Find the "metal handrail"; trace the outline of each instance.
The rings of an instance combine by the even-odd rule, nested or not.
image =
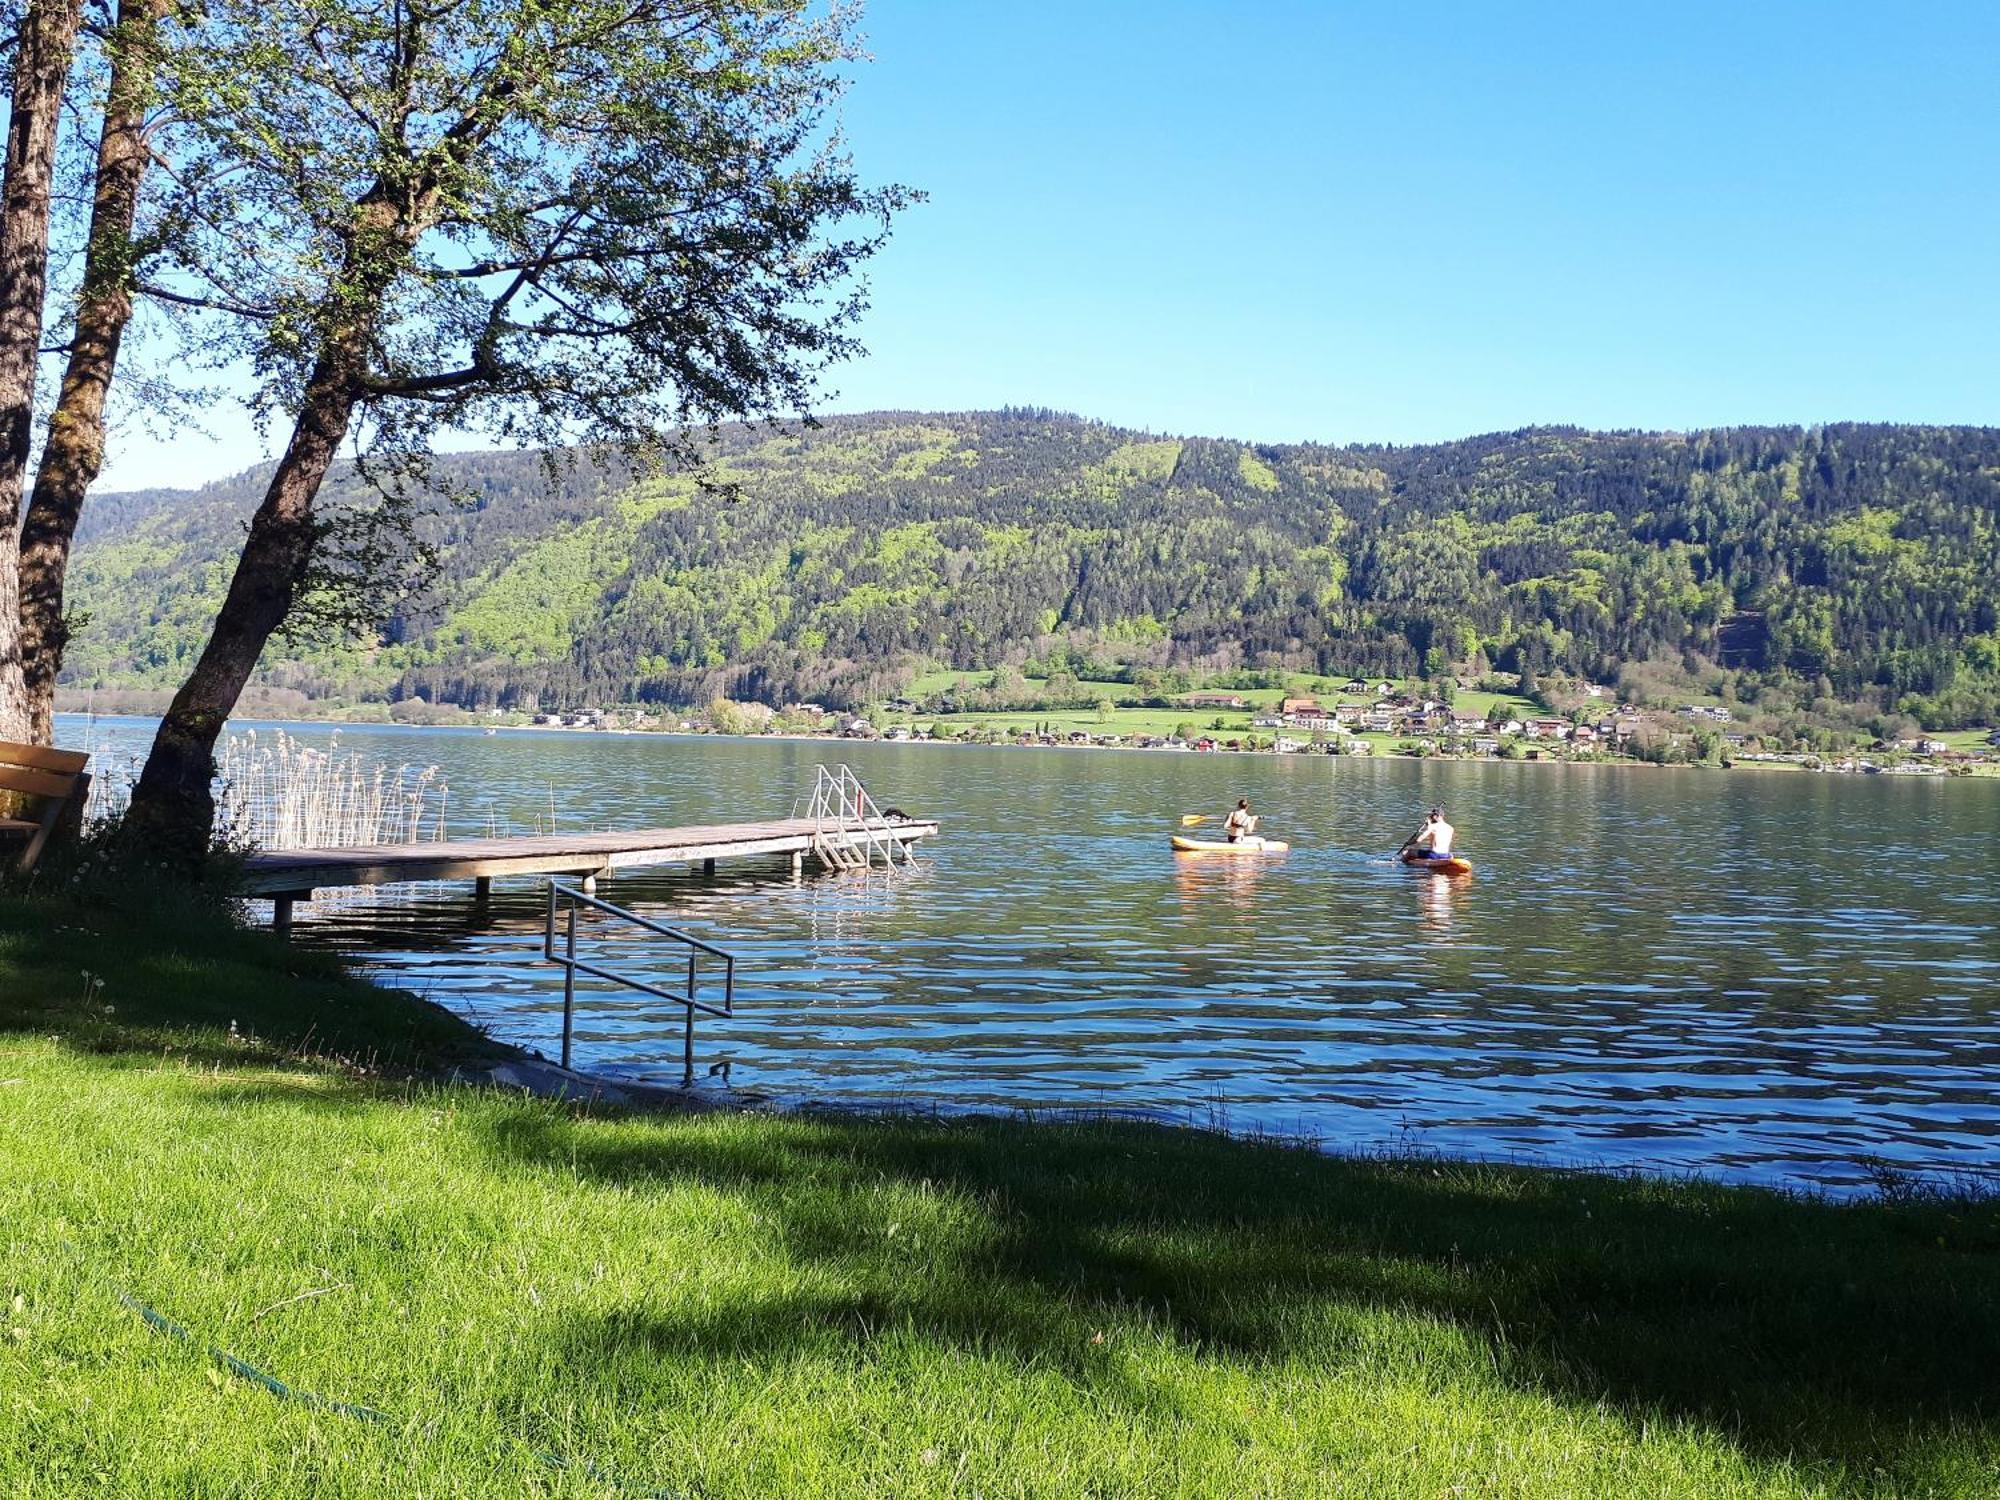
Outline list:
[[[692,1086],[694,1074],[693,1041],[695,1012],[726,1018],[733,1016],[735,955],[709,942],[600,899],[560,880],[550,879],[542,957],[564,969],[564,988],[561,1066],[571,1066],[576,974],[580,972],[684,1007],[683,1088]],[[577,913],[585,906],[686,946],[689,951],[684,989],[678,992],[576,957]],[[704,954],[723,960],[723,1000],[720,1007],[699,997],[699,958]],[[557,948],[558,908],[563,899],[568,901],[563,950]]]
[[[843,763],[831,770],[823,764],[816,767],[816,777],[810,805],[816,848],[825,845],[828,823],[844,842],[859,840],[864,847],[866,861],[872,865],[876,850],[880,849],[885,865],[893,867],[899,846],[906,863],[915,858],[911,851],[885,832],[891,824],[851,768]]]

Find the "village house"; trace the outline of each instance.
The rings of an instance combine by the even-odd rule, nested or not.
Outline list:
[[[1500,747],[1500,742],[1498,738],[1491,736],[1477,736],[1472,741],[1472,747],[1477,753],[1485,755],[1497,755]]]
[[[1368,711],[1363,705],[1343,703],[1337,706],[1334,711],[1335,726],[1350,726],[1360,724]]]
[[[1344,684],[1342,691],[1349,694],[1366,694],[1370,692],[1370,684],[1360,679],[1353,679]]]
[[[1286,718],[1304,716],[1316,716],[1323,712],[1320,704],[1314,698],[1286,698],[1281,701],[1279,713]]]
[[[1184,701],[1190,707],[1226,708],[1239,709],[1245,707],[1245,700],[1238,694],[1216,691],[1200,691],[1187,694]]]
[[[1454,735],[1473,735],[1483,732],[1487,724],[1486,716],[1469,711],[1451,710],[1449,714],[1448,732]]]
[[[1557,718],[1538,718],[1526,721],[1525,731],[1530,737],[1548,739],[1564,739],[1569,737],[1572,727],[1568,720]]]

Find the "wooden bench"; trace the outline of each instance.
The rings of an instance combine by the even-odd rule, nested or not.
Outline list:
[[[0,793],[14,794],[6,800],[26,804],[0,818],[0,839],[25,841],[14,867],[21,874],[33,869],[49,839],[69,813],[79,815],[90,782],[85,770],[90,757],[85,753],[0,740]]]

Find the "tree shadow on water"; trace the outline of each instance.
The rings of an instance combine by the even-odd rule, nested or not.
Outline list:
[[[1697,1182],[1531,1171],[1408,1158],[1363,1161],[1146,1125],[851,1119],[607,1125],[556,1115],[498,1123],[491,1145],[501,1157],[643,1192],[694,1183],[742,1196],[810,1290],[739,1294],[689,1311],[652,1301],[567,1327],[563,1355],[584,1371],[633,1357],[745,1359],[902,1332],[973,1353],[1029,1361],[1119,1395],[1096,1333],[1135,1320],[1218,1357],[1253,1365],[1289,1360],[1338,1364],[1415,1334],[1383,1331],[1408,1316],[1458,1329],[1480,1354],[1465,1373],[1574,1404],[1613,1404],[1639,1421],[1682,1416],[1725,1434],[1749,1456],[1868,1470],[1921,1471],[1945,1441],[1993,1452],[2000,1393],[2000,1204],[1939,1198],[1843,1205]],[[1158,1393],[1129,1389],[1130,1403],[1151,1403]]]

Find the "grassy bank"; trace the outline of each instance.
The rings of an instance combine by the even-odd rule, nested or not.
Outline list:
[[[1132,1126],[617,1115],[411,1081],[391,1069],[480,1045],[439,1013],[352,983],[323,963],[200,919],[101,918],[18,900],[0,905],[0,1485],[8,1495],[1282,1495],[1991,1495],[2000,1458],[2000,1216],[1989,1206],[1915,1199],[1843,1207],[1716,1187],[1415,1161],[1357,1162],[1186,1132]],[[380,1422],[276,1397],[202,1353],[215,1345],[298,1389],[381,1411]],[[122,1292],[188,1329],[195,1346],[155,1333],[119,1300]],[[385,1065],[364,1077],[325,1053]]]

